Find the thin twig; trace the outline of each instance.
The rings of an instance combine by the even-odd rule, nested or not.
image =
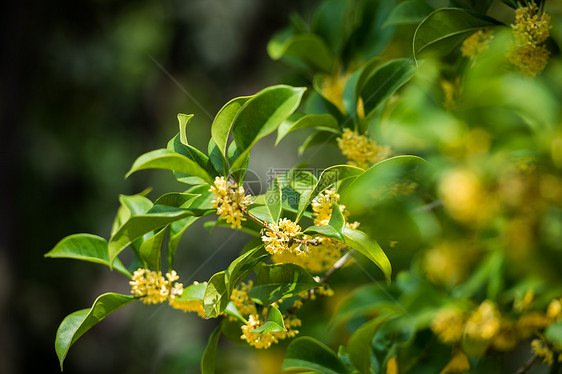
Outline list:
[[[532,356],[525,365],[516,372],[516,374],[523,374],[527,372],[535,363],[538,359],[538,357],[536,354]]]

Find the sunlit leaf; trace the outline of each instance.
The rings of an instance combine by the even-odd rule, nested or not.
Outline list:
[[[267,209],[269,213],[269,219],[266,220],[272,223],[277,223],[279,220],[281,212],[282,194],[278,177],[275,177],[270,188],[265,195],[265,200]]]
[[[224,311],[229,301],[229,296],[226,277],[224,270],[213,275],[208,282],[205,292],[203,302],[203,306],[206,316],[210,318],[216,318]]]
[[[236,116],[245,103],[254,96],[237,97],[230,101],[222,107],[215,117],[211,129],[211,135],[222,155],[226,156],[227,144],[229,135]]]
[[[282,314],[274,305],[269,307],[268,315],[264,324],[253,330],[252,333],[256,333],[260,334],[272,332],[278,332],[285,331],[285,327]]]
[[[63,363],[70,347],[87,331],[114,311],[135,300],[136,297],[112,293],[106,293],[98,297],[94,302],[91,308],[79,310],[67,316],[60,325],[57,331],[55,343],[55,349],[60,362],[61,372],[63,368]]]
[[[370,240],[364,232],[347,227],[343,227],[343,235],[345,239],[345,243],[349,246],[365,256],[379,267],[383,272],[386,282],[390,285],[392,269],[390,262],[382,249],[377,242]]]

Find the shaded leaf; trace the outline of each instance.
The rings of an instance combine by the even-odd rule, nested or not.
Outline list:
[[[66,237],[57,243],[54,248],[44,255],[45,257],[56,258],[69,258],[98,263],[111,267],[109,257],[108,244],[106,240],[98,236],[89,234],[75,234]],[[133,276],[124,266],[117,257],[112,265],[114,269],[129,277]]]
[[[217,352],[218,343],[222,330],[222,324],[219,324],[211,334],[201,360],[201,374],[214,374],[215,372],[216,350]]]
[[[383,27],[390,25],[417,24],[426,18],[434,9],[430,6],[429,6],[425,0],[407,0],[401,3],[400,3],[394,8],[385,22]]]
[[[390,284],[392,270],[391,265],[386,255],[377,242],[370,240],[364,232],[346,227],[343,227],[343,235],[345,239],[345,243],[349,246],[365,256],[379,267],[383,273],[387,284]]]
[[[345,374],[349,373],[344,364],[339,359],[335,352],[320,342],[310,337],[299,337],[291,342],[287,348],[287,352],[282,365],[282,370],[313,370],[325,374]]]
[[[194,200],[200,196],[200,194],[184,193],[166,193],[158,198],[154,203],[154,205],[163,205],[172,207],[185,209],[189,207]]]
[[[371,320],[363,325],[351,335],[347,345],[347,350],[350,359],[354,366],[362,373],[369,373],[371,366],[372,342],[375,335],[386,321],[384,317],[380,317]]]
[[[187,217],[180,220],[174,222],[170,224],[169,236],[168,243],[168,266],[169,270],[172,270],[174,264],[175,254],[180,240],[183,234],[188,227],[196,221],[200,217]]]
[[[139,252],[141,259],[149,266],[153,269],[158,271],[160,267],[161,249],[163,241],[164,240],[167,226],[160,230],[155,234],[143,242],[140,247]]]
[[[314,71],[321,71],[330,73],[335,61],[335,57],[323,40],[316,35],[312,34],[299,34],[291,37],[285,40],[285,36],[275,37],[268,43],[267,48],[268,53],[273,60],[278,60],[285,56],[290,56],[298,58],[307,66]]]
[[[265,251],[263,243],[261,243],[257,246],[242,254],[231,263],[225,272],[225,278],[229,288],[229,298],[233,289],[239,281],[245,277],[256,265],[269,256],[269,252]]]
[[[483,28],[501,25],[499,21],[481,14],[464,9],[458,8],[442,8],[433,12],[419,24],[414,34],[413,47],[413,51],[414,59],[419,59],[424,53],[431,53],[437,56],[445,56],[451,52],[467,37],[473,33]]]
[[[269,214],[269,219],[266,220],[271,223],[278,223],[281,213],[282,193],[277,175],[273,180],[272,184],[269,190],[266,192],[265,197],[266,206]]]
[[[212,184],[212,178],[201,166],[194,161],[184,156],[166,149],[159,149],[141,155],[133,164],[130,170],[126,175],[126,177],[137,171],[145,169],[163,169],[175,171],[198,177],[207,182]]]
[[[315,128],[319,130],[331,132],[337,134],[341,133],[337,120],[331,114],[309,114],[305,115],[301,113],[296,113],[291,116],[279,126],[276,142],[276,145],[289,133],[299,129],[308,128]]]
[[[114,311],[135,300],[136,297],[112,293],[106,293],[98,297],[94,302],[91,308],[79,310],[67,316],[60,325],[57,331],[55,343],[55,349],[60,362],[61,372],[63,368],[63,363],[70,347],[87,331]]]
[[[299,266],[291,263],[282,263],[284,264],[264,265],[260,266],[257,271],[257,276],[250,291],[250,298],[256,302],[263,305],[268,305],[277,300],[297,295],[301,292],[320,286],[308,272]]]
[[[332,227],[340,234],[340,238],[342,238],[343,233],[342,231],[345,224],[345,219],[342,213],[338,204],[337,203],[333,203],[332,208],[332,212],[328,225]]]

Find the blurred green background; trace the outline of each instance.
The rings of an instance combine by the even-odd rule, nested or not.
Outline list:
[[[270,61],[265,45],[273,33],[287,24],[291,11],[309,14],[315,2],[276,0],[261,2],[256,0],[132,1],[55,1],[47,2],[12,2],[3,5],[1,16],[1,122],[2,203],[0,233],[0,373],[60,372],[54,346],[55,330],[66,315],[78,309],[89,307],[98,294],[111,291],[129,293],[127,279],[100,266],[68,260],[46,259],[42,256],[66,235],[86,232],[108,237],[118,204],[118,195],[138,193],[148,186],[154,187],[151,198],[163,191],[182,190],[166,172],[141,172],[126,181],[123,177],[137,155],[163,146],[177,131],[176,113],[195,113],[190,141],[201,148],[209,139],[211,118],[230,98],[254,93],[269,85],[288,81],[299,83],[282,64]],[[137,303],[112,315],[72,348],[64,366],[67,373],[198,373],[200,356],[215,321],[202,322],[198,317],[167,308],[147,307]],[[219,227],[211,236],[200,223],[188,231],[178,249],[177,270],[185,283],[205,280],[239,251],[247,237]],[[289,167],[296,163],[297,134],[272,153],[273,139],[267,139],[254,151],[269,155],[250,166],[262,178],[270,167]],[[236,356],[228,372],[262,372],[255,364],[235,349],[226,354]],[[328,165],[332,160],[317,160],[320,166]]]

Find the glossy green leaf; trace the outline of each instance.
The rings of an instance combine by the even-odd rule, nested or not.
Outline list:
[[[225,155],[216,144],[213,138],[210,138],[208,146],[208,150],[209,158],[213,166],[218,173],[225,177],[229,176],[228,175],[228,166]]]
[[[145,214],[130,217],[128,221],[120,227],[118,231],[113,234],[109,242],[109,260],[111,264],[119,253],[135,240],[152,231],[189,216],[195,215],[192,211],[159,205],[153,208]]]
[[[383,272],[387,284],[390,284],[392,269],[390,262],[382,249],[377,242],[370,240],[364,232],[346,227],[343,227],[343,235],[345,239],[345,243],[350,247],[362,254],[377,265]]]
[[[316,234],[342,241],[344,240],[342,234],[339,232],[333,227],[329,225],[325,225],[323,226],[311,226],[304,230],[303,233],[310,235],[312,235]]]
[[[187,146],[189,143],[188,144],[187,133],[187,126],[193,117],[194,115],[192,114],[188,115],[180,113],[177,116],[179,124],[179,129],[180,139],[181,143]]]
[[[392,189],[396,185],[407,182],[416,183],[421,173],[429,167],[428,163],[420,157],[404,155],[405,156],[397,156],[381,161],[368,169],[354,180],[345,190],[340,191],[341,201],[351,211],[358,214],[374,207],[384,199]]]
[[[295,219],[294,222],[297,223],[302,217],[305,213],[306,209],[310,204],[313,191],[314,191],[314,187],[309,187],[301,192],[299,199],[297,210],[297,214]]]
[[[371,320],[363,325],[356,331],[351,336],[348,342],[347,350],[349,357],[355,368],[357,368],[362,373],[369,373],[371,366],[372,342],[373,338],[380,328],[386,322],[386,318],[379,317]]]
[[[288,347],[282,366],[282,370],[312,370],[324,374],[348,374],[349,372],[344,365],[339,359],[336,353],[322,343],[310,337],[299,337],[291,342]]]
[[[244,253],[234,260],[225,271],[225,280],[229,287],[229,297],[236,284],[248,274],[256,265],[269,256],[269,253],[264,248],[263,243],[257,246]]]
[[[186,229],[198,219],[198,217],[187,217],[180,220],[174,222],[170,224],[169,236],[168,243],[168,266],[169,270],[172,270],[174,263],[175,258],[175,254],[181,238]]]
[[[227,315],[231,316],[237,319],[243,323],[247,323],[247,321],[240,313],[233,302],[229,301],[224,311]]]
[[[406,83],[411,80],[415,73],[416,68],[411,63],[409,59],[397,59],[384,64],[377,67],[362,83],[360,94],[362,98],[366,117],[376,109],[376,108],[393,94]]]
[[[274,38],[268,43],[267,48],[268,53],[273,60],[278,60],[285,56],[290,56],[298,58],[307,66],[314,71],[322,71],[327,73],[331,72],[335,61],[335,57],[323,40],[316,35],[312,34],[301,34],[290,37],[287,41]]]
[[[329,46],[338,54],[342,51],[355,25],[354,12],[356,5],[355,1],[328,0],[324,0],[318,6],[314,13],[312,21],[312,31],[326,41]]]
[[[283,298],[294,296],[304,291],[320,286],[308,272],[299,266],[291,263],[282,263],[284,264],[264,265],[260,266],[257,271],[257,276],[250,291],[250,298],[256,302],[263,305],[269,305],[273,302]]]
[[[152,236],[143,242],[140,247],[139,252],[141,259],[150,267],[155,270],[160,270],[161,247],[165,237],[167,227],[164,227]]]
[[[395,6],[384,25],[384,27],[391,25],[416,24],[425,19],[434,9],[424,0],[407,0]]]
[[[336,165],[325,169],[321,174],[315,187],[311,197],[314,198],[323,191],[337,183],[338,183],[350,178],[354,178],[358,176],[364,172],[363,169],[352,166],[346,165]]]
[[[308,128],[315,128],[319,130],[331,132],[337,134],[341,133],[337,120],[331,114],[310,114],[306,115],[301,113],[296,113],[291,116],[279,126],[276,142],[276,145],[289,133],[299,129]]]
[[[467,37],[473,33],[483,28],[501,25],[499,21],[481,14],[464,9],[458,8],[442,8],[433,12],[419,24],[414,34],[413,47],[413,51],[414,59],[418,59],[428,52],[436,56],[445,56],[451,52]]]
[[[135,300],[136,297],[112,293],[106,293],[98,297],[94,302],[91,308],[79,310],[67,316],[60,325],[56,333],[55,348],[60,364],[62,372],[63,367],[63,363],[70,347],[87,331],[114,311]]]
[[[168,142],[167,149],[180,155],[184,156],[193,161],[194,161],[214,179],[218,174],[211,161],[207,155],[198,149],[188,144],[183,144],[181,140],[181,134],[179,133]],[[192,176],[188,173],[178,171],[174,171],[174,177],[181,182],[189,184],[193,184],[192,179],[197,178],[203,180],[202,178]]]
[[[203,301],[205,292],[207,286],[207,282],[202,282],[200,283],[195,283],[183,288],[183,291],[181,295],[176,297],[176,300],[179,301],[196,300]]]
[[[212,138],[216,144],[222,155],[226,156],[227,145],[230,132],[236,116],[245,103],[254,96],[247,96],[245,97],[239,97],[230,101],[222,107],[215,117],[211,129]]]
[[[108,244],[106,240],[98,236],[89,234],[75,234],[66,237],[57,243],[54,248],[44,255],[45,257],[56,258],[69,258],[98,263],[111,267],[109,259]],[[114,269],[131,278],[132,275],[124,266],[117,257],[112,265]]]
[[[514,9],[517,9],[519,7],[517,3],[517,0],[501,0],[501,1],[509,6]]]
[[[163,205],[178,208],[187,209],[195,199],[202,195],[199,194],[187,193],[166,193],[158,198],[154,203],[154,205]]]
[[[344,115],[336,105],[320,94],[321,90],[323,76],[319,75],[314,76],[313,82],[313,86],[315,90],[308,95],[306,99],[304,112],[308,114],[329,114],[333,116],[339,124],[346,120]]]
[[[205,292],[203,302],[203,308],[207,317],[212,318],[218,317],[225,309],[229,301],[229,295],[225,271],[221,271],[213,275],[208,282]]]
[[[237,115],[232,126],[232,133],[239,155],[231,166],[231,171],[235,171],[245,167],[248,161],[251,148],[258,140],[276,130],[278,126],[296,110],[306,89],[280,85],[266,88],[258,93],[251,99],[246,102]]]
[[[153,205],[152,201],[146,197],[142,194],[130,195],[119,195],[120,206],[117,213],[112,226],[111,235],[112,235],[133,215],[143,214],[150,209]]]
[[[254,333],[258,333],[260,334],[272,332],[278,332],[285,331],[285,327],[282,314],[275,306],[270,306],[269,309],[267,318],[264,324],[252,331]]]
[[[219,324],[211,334],[201,360],[201,374],[214,374],[215,372],[216,350],[217,352],[218,343],[222,330],[222,324]]]
[[[332,210],[332,212],[328,225],[332,227],[341,235],[343,235],[343,231],[342,231],[345,224],[345,219],[342,213],[338,204],[337,203],[333,203]]]
[[[126,175],[126,177],[137,171],[145,169],[163,169],[175,171],[191,175],[202,179],[209,183],[212,183],[212,178],[198,163],[184,156],[166,149],[159,149],[141,155],[134,163],[130,170]]]
[[[298,154],[301,155],[309,148],[316,145],[325,145],[331,143],[335,143],[336,141],[337,135],[331,132],[321,131],[312,133],[298,149]]]
[[[270,218],[266,220],[271,223],[278,223],[281,213],[282,193],[278,177],[275,177],[269,190],[265,193],[265,198],[266,205]]]

